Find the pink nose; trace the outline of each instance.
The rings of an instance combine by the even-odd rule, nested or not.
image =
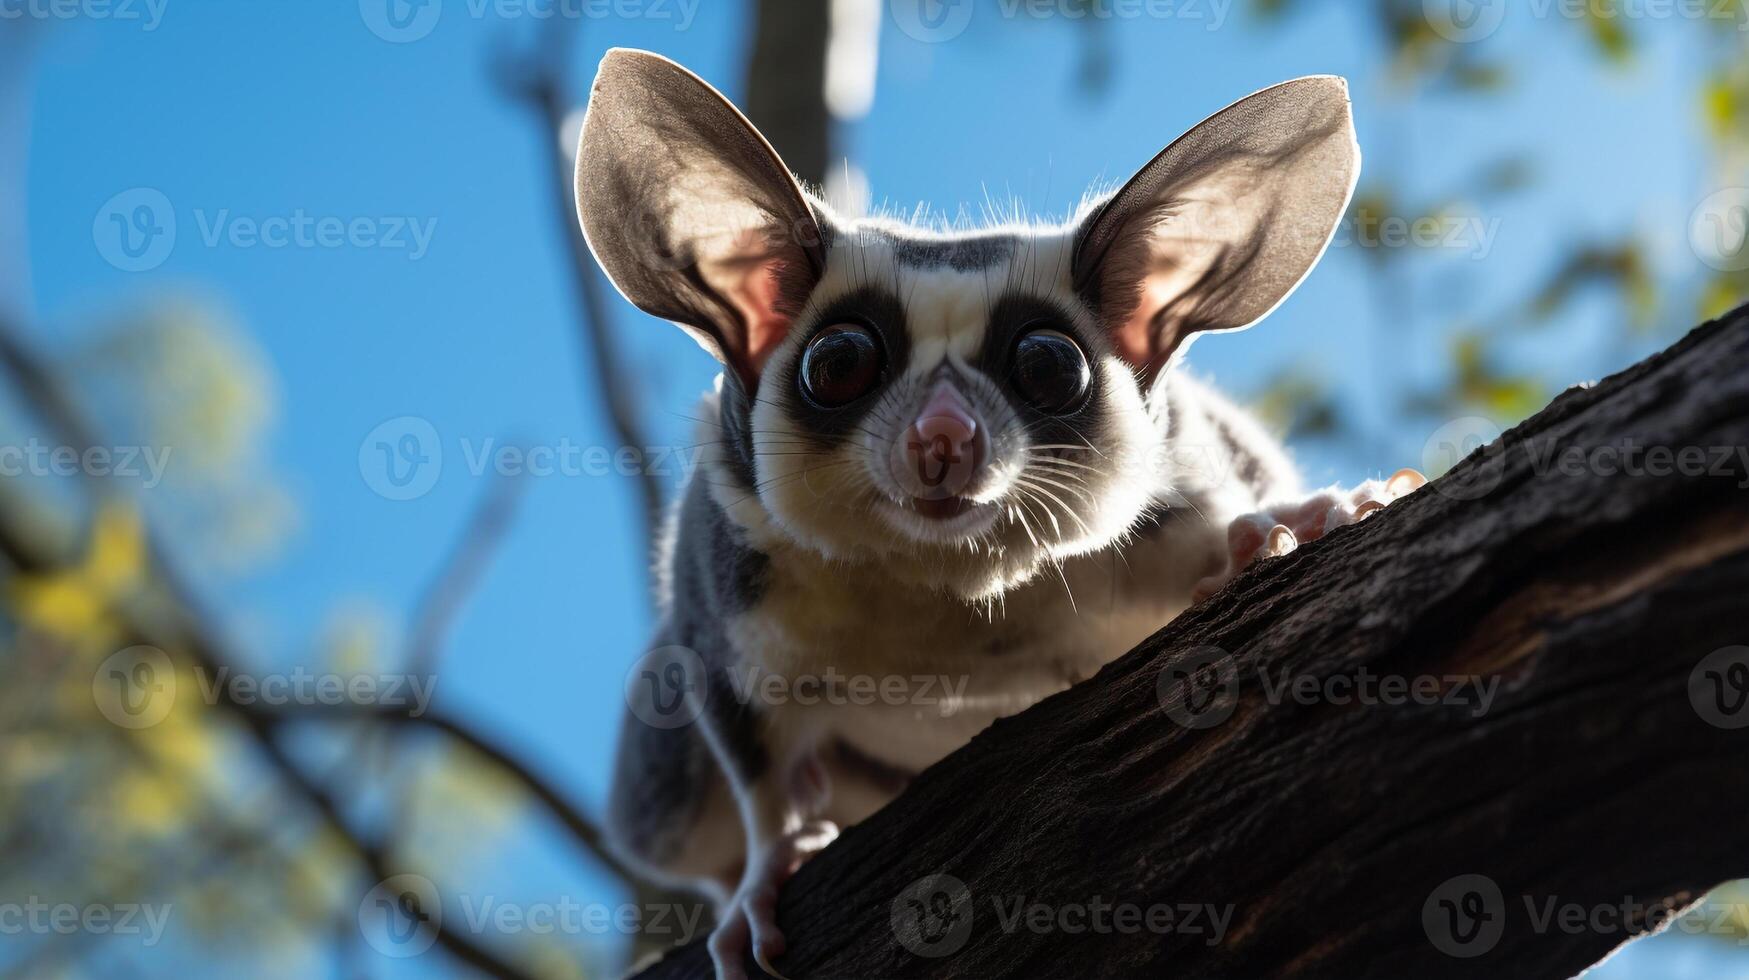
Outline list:
[[[908,461],[905,484],[913,496],[921,500],[937,500],[958,496],[968,489],[983,461],[983,440],[973,409],[953,385],[943,382],[936,387],[919,413],[905,442]]]
[[[928,452],[938,454],[944,451],[969,451],[977,433],[977,423],[971,408],[960,394],[950,385],[943,384],[937,387],[914,423],[915,438]]]

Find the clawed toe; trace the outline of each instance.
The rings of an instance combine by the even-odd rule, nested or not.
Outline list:
[[[786,951],[787,942],[776,922],[776,907],[780,888],[806,859],[826,846],[839,834],[836,825],[826,821],[809,822],[772,843],[754,860],[749,862],[743,881],[724,909],[720,921],[707,944],[719,980],[747,980],[744,962],[749,953],[764,972],[781,980],[785,979],[771,962]]]
[[[1319,539],[1335,528],[1363,520],[1426,484],[1426,478],[1415,469],[1401,469],[1384,481],[1367,481],[1351,492],[1326,490],[1297,503],[1274,507],[1264,513],[1248,514],[1234,520],[1228,527],[1228,561],[1223,571],[1200,580],[1193,589],[1192,601],[1200,601],[1216,592],[1252,562],[1259,558],[1282,556],[1292,552],[1301,544]]]

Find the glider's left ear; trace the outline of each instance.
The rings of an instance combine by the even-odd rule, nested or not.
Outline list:
[[[1335,76],[1314,76],[1287,82],[1256,93],[1215,114],[1170,145],[1089,216],[1078,233],[1073,269],[1074,284],[1096,309],[1119,354],[1151,379],[1194,332],[1242,329],[1267,315],[1295,289],[1327,247],[1346,209],[1358,177],[1360,157],[1353,127],[1346,81]]]

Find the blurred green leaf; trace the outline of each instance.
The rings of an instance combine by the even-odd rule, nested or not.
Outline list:
[[[1250,401],[1252,410],[1269,430],[1286,439],[1327,437],[1339,434],[1346,429],[1346,423],[1335,400],[1332,388],[1326,380],[1300,368],[1290,368],[1277,373]]]

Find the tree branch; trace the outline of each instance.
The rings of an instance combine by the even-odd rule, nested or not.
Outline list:
[[[384,844],[366,840],[350,826],[340,804],[326,788],[308,776],[274,737],[274,721],[255,705],[236,702],[225,685],[216,686],[216,705],[242,724],[240,728],[286,785],[353,853],[370,876],[379,881],[393,875]],[[123,609],[114,609],[124,633],[123,647],[144,644],[186,656],[206,677],[224,676],[231,660],[206,626],[190,591],[148,534],[147,550],[152,578],[172,601],[172,623],[161,624]],[[81,457],[95,442],[86,421],[46,366],[19,340],[8,324],[0,323],[0,372],[8,376],[27,403],[42,414],[62,444],[72,447]],[[530,976],[471,938],[441,923],[433,926],[435,942],[457,960],[487,975],[508,979]],[[54,571],[53,561],[33,539],[11,523],[0,521],[0,556],[21,575],[39,575]]]
[[[1727,879],[1749,875],[1740,819],[1749,802],[1749,727],[1745,659],[1744,597],[1749,588],[1749,315],[1741,311],[1596,387],[1572,390],[1442,478],[1371,519],[1258,566],[1086,682],[995,725],[916,779],[907,792],[805,865],[782,893],[779,915],[790,949],[776,964],[789,976],[1505,977],[1571,977]],[[644,977],[706,977],[709,956],[695,943],[649,969]]]
[[[634,883],[638,878],[613,855],[593,821],[552,784],[521,761],[508,749],[448,715],[428,710],[421,714],[413,714],[402,706],[371,704],[348,704],[340,705],[306,704],[281,706],[262,710],[273,723],[368,721],[387,726],[429,728],[474,751],[523,787],[564,829],[574,842],[607,871],[628,883]]]
[[[545,181],[551,192],[552,212],[565,242],[578,305],[579,323],[589,358],[586,369],[594,382],[619,445],[643,454],[649,450],[631,380],[635,375],[624,366],[608,312],[597,267],[582,234],[575,197],[573,150],[560,144],[572,103],[565,93],[565,70],[571,47],[571,35],[562,24],[543,30],[540,49],[526,59],[502,58],[497,68],[504,92],[534,112],[541,151],[550,164]],[[643,524],[639,540],[653,541],[663,513],[660,483],[647,465],[640,465],[637,484]]]

